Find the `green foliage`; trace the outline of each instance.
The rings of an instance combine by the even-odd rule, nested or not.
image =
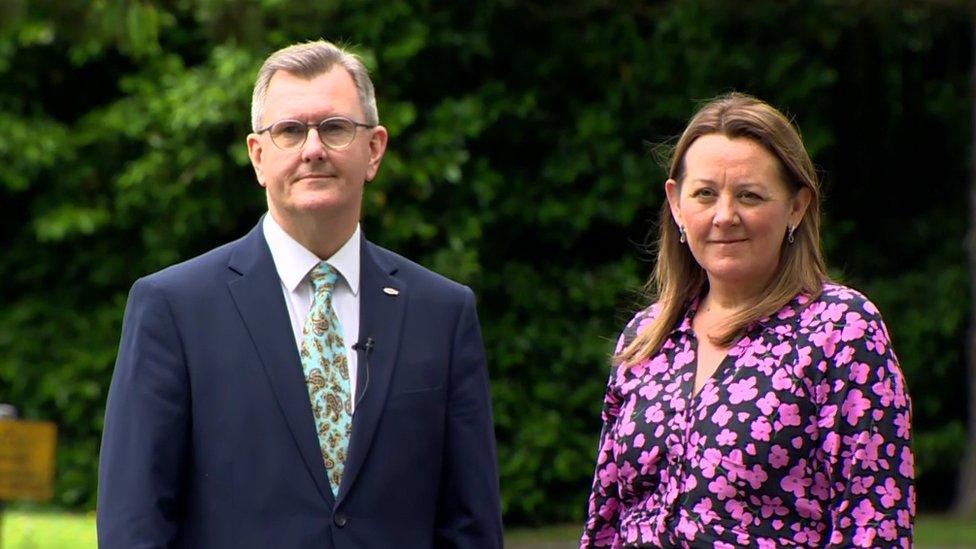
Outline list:
[[[375,73],[380,115],[392,138],[380,175],[366,190],[364,227],[370,238],[476,288],[491,366],[504,508],[508,524],[580,519],[590,482],[609,356],[619,329],[641,302],[636,291],[652,268],[642,245],[662,202],[664,173],[651,152],[678,133],[699,100],[733,89],[755,93],[794,115],[825,179],[825,248],[834,270],[868,293],[885,314],[914,398],[922,503],[946,501],[964,440],[963,338],[969,309],[963,247],[971,106],[966,93],[972,46],[967,20],[960,13],[911,3],[896,11],[879,2],[803,1],[737,3],[699,0],[666,3],[577,1],[560,3],[493,1],[434,6],[431,2],[337,0],[310,4],[282,0],[4,2],[0,19],[0,190],[8,251],[0,257],[0,400],[15,403],[26,417],[54,420],[60,425],[57,504],[90,509],[94,501],[98,440],[126,294],[133,279],[237,237],[255,223],[265,204],[246,157],[250,91],[257,68],[267,53],[292,42],[321,37],[354,44]]]

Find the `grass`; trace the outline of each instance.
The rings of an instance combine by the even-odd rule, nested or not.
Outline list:
[[[3,513],[0,525],[0,549],[94,549],[96,545],[95,522],[94,513],[73,514],[18,511],[10,510]],[[976,548],[976,519],[967,519],[938,515],[921,515],[916,520],[915,540],[917,548]],[[578,523],[534,528],[518,528],[509,530],[506,534],[506,546],[514,548],[552,547],[565,548],[576,547],[582,527]]]

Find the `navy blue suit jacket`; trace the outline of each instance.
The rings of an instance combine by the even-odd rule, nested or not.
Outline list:
[[[107,404],[99,467],[98,536],[101,548],[283,548],[500,547],[502,533],[490,395],[482,341],[472,291],[362,239],[359,342],[372,338],[372,350],[359,349],[359,394],[345,470],[337,496],[328,484],[298,353],[276,269],[259,223],[246,237],[137,281],[129,295],[118,356]]]

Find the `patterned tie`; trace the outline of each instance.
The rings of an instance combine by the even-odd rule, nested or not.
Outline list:
[[[332,266],[323,261],[312,270],[310,276],[314,292],[312,305],[304,325],[301,349],[301,360],[321,449],[333,493],[337,494],[344,467],[352,425],[350,386],[347,360],[340,323],[332,305],[332,292],[337,279],[337,272]]]

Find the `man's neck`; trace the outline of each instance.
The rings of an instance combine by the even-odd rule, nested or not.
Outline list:
[[[298,218],[281,215],[271,208],[269,213],[282,230],[290,236],[297,242],[321,259],[327,259],[336,253],[348,240],[355,232],[357,224],[355,218],[351,224],[347,220],[333,219],[325,219],[311,215]]]

